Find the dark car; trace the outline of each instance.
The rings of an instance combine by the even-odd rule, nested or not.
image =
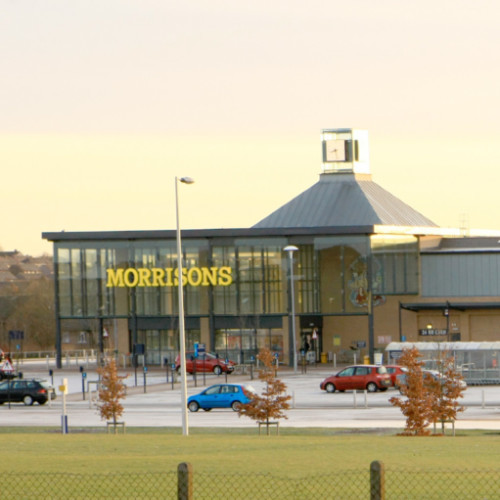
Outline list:
[[[186,371],[192,374],[195,368],[197,373],[208,372],[212,372],[216,375],[219,375],[226,371],[229,374],[233,372],[236,363],[230,360],[226,361],[215,354],[209,353],[202,353],[195,358],[194,351],[188,351],[186,354]],[[180,355],[178,355],[175,360],[176,370],[179,370],[180,366]]]
[[[391,385],[391,378],[384,366],[372,365],[356,365],[345,368],[336,374],[326,378],[321,383],[319,388],[333,394],[337,389],[340,393],[346,390],[366,390],[369,392],[376,392],[377,390],[386,391]]]
[[[252,395],[255,394],[255,390],[250,386],[246,386],[237,384],[218,384],[209,387],[200,393],[189,397],[188,400],[188,407],[191,412],[196,412],[200,408],[208,412],[213,408],[230,408],[234,411],[238,411],[242,404],[247,404],[252,399]]]
[[[51,401],[57,397],[55,391],[46,381],[33,379],[31,380],[8,380],[0,382],[0,404],[8,402],[23,402],[25,405],[30,406],[35,402],[41,405],[46,404],[50,395]]]

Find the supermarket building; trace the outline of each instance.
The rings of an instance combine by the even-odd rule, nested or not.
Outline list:
[[[295,334],[297,350],[311,361],[322,362],[355,350],[371,359],[393,341],[473,341],[500,340],[500,246],[498,236],[471,236],[457,229],[442,228],[373,182],[369,168],[368,132],[351,129],[331,129],[322,131],[323,165],[318,182],[250,228],[182,230],[183,285],[187,350],[191,350],[196,343],[206,344],[206,349],[242,363],[249,362],[263,346],[269,347],[284,364],[291,364],[294,350],[293,339]],[[43,233],[42,237],[53,243],[56,302],[56,345],[59,363],[66,350],[89,349],[129,355],[137,345],[145,345],[145,363],[152,365],[172,362],[179,351],[178,287],[176,230],[144,231],[74,232]],[[292,260],[284,248],[290,245],[297,247]],[[291,279],[294,292],[292,309]]]

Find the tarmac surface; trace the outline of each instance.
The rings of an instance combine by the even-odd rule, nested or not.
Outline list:
[[[287,386],[288,394],[292,396],[290,403],[291,409],[286,412],[288,418],[280,421],[280,427],[356,429],[373,432],[384,429],[403,430],[405,422],[400,410],[389,403],[391,397],[400,395],[393,388],[386,392],[368,393],[361,391],[329,394],[319,388],[320,382],[327,376],[339,370],[329,365],[318,365],[307,369],[307,373],[295,373],[287,368],[280,368],[278,376]],[[57,370],[53,367],[53,377],[49,376],[48,366],[41,363],[27,363],[19,368],[25,378],[42,378],[53,384],[57,393],[57,399],[45,405],[25,406],[19,403],[3,404],[0,408],[0,426],[52,426],[60,428],[63,412],[67,417],[69,428],[101,427],[105,425],[98,413],[95,402],[98,377],[94,368],[85,368],[84,377],[77,366]],[[145,372],[141,367],[136,370],[120,370],[120,374],[126,375],[127,395],[123,401],[124,411],[122,419],[128,427],[182,427],[180,382],[172,383],[171,374],[164,369],[155,368]],[[468,387],[461,402],[465,408],[455,423],[455,429],[480,429],[500,432],[500,388],[496,386]],[[189,427],[242,427],[255,428],[255,422],[228,409],[215,409],[209,412],[199,411],[195,413],[188,412]],[[192,376],[188,376],[188,396],[199,392],[209,385],[226,382],[251,385],[260,393],[263,387],[255,374],[248,373],[223,376],[197,374],[196,382]],[[70,392],[64,398],[59,388],[65,378]]]

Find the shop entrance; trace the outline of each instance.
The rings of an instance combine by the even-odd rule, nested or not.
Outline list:
[[[321,361],[322,339],[322,316],[304,316],[300,318],[300,349],[304,354],[308,363],[317,363]]]
[[[320,362],[320,355],[321,351],[320,346],[320,338],[321,332],[316,328],[308,328],[304,329],[301,329],[301,343],[300,350],[302,355],[302,351],[305,356],[308,363],[315,363]]]

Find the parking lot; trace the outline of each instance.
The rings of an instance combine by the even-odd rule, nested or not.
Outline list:
[[[361,391],[329,394],[319,388],[321,380],[335,371],[332,367],[319,365],[309,369],[306,374],[294,373],[288,369],[281,369],[278,376],[286,383],[291,400],[291,409],[286,412],[288,419],[282,421],[281,427],[370,428],[404,428],[404,420],[399,409],[392,407],[388,400],[400,393],[392,389],[385,392],[367,393]],[[63,407],[63,398],[58,388],[64,378],[68,381],[69,393],[66,399],[66,411],[69,427],[96,427],[106,425],[101,420],[91,396],[95,396],[97,376],[95,370],[88,369],[83,377],[77,367],[54,371],[53,383],[57,391],[57,400],[43,406],[35,405],[27,407],[22,404],[5,404],[0,408],[2,426],[60,426]],[[145,375],[141,367],[137,372],[130,370],[126,371],[127,397],[123,400],[124,412],[123,419],[128,427],[181,427],[180,386],[178,382],[172,387],[171,377],[167,383],[166,371],[158,369],[149,370]],[[500,391],[498,386],[467,387],[462,403],[467,409],[459,415],[456,425],[457,429],[500,429]],[[214,410],[210,412],[189,413],[189,426],[194,427],[256,427],[254,422],[230,410]],[[218,377],[211,375],[197,375],[196,387],[192,376],[188,376],[188,396],[200,391],[206,386],[225,381],[225,374]],[[24,378],[42,378],[52,381],[45,366],[33,364],[22,367]],[[251,380],[250,374],[226,376],[228,382],[250,384],[260,393],[263,387],[256,376]],[[87,393],[87,388],[93,389],[93,394]]]

